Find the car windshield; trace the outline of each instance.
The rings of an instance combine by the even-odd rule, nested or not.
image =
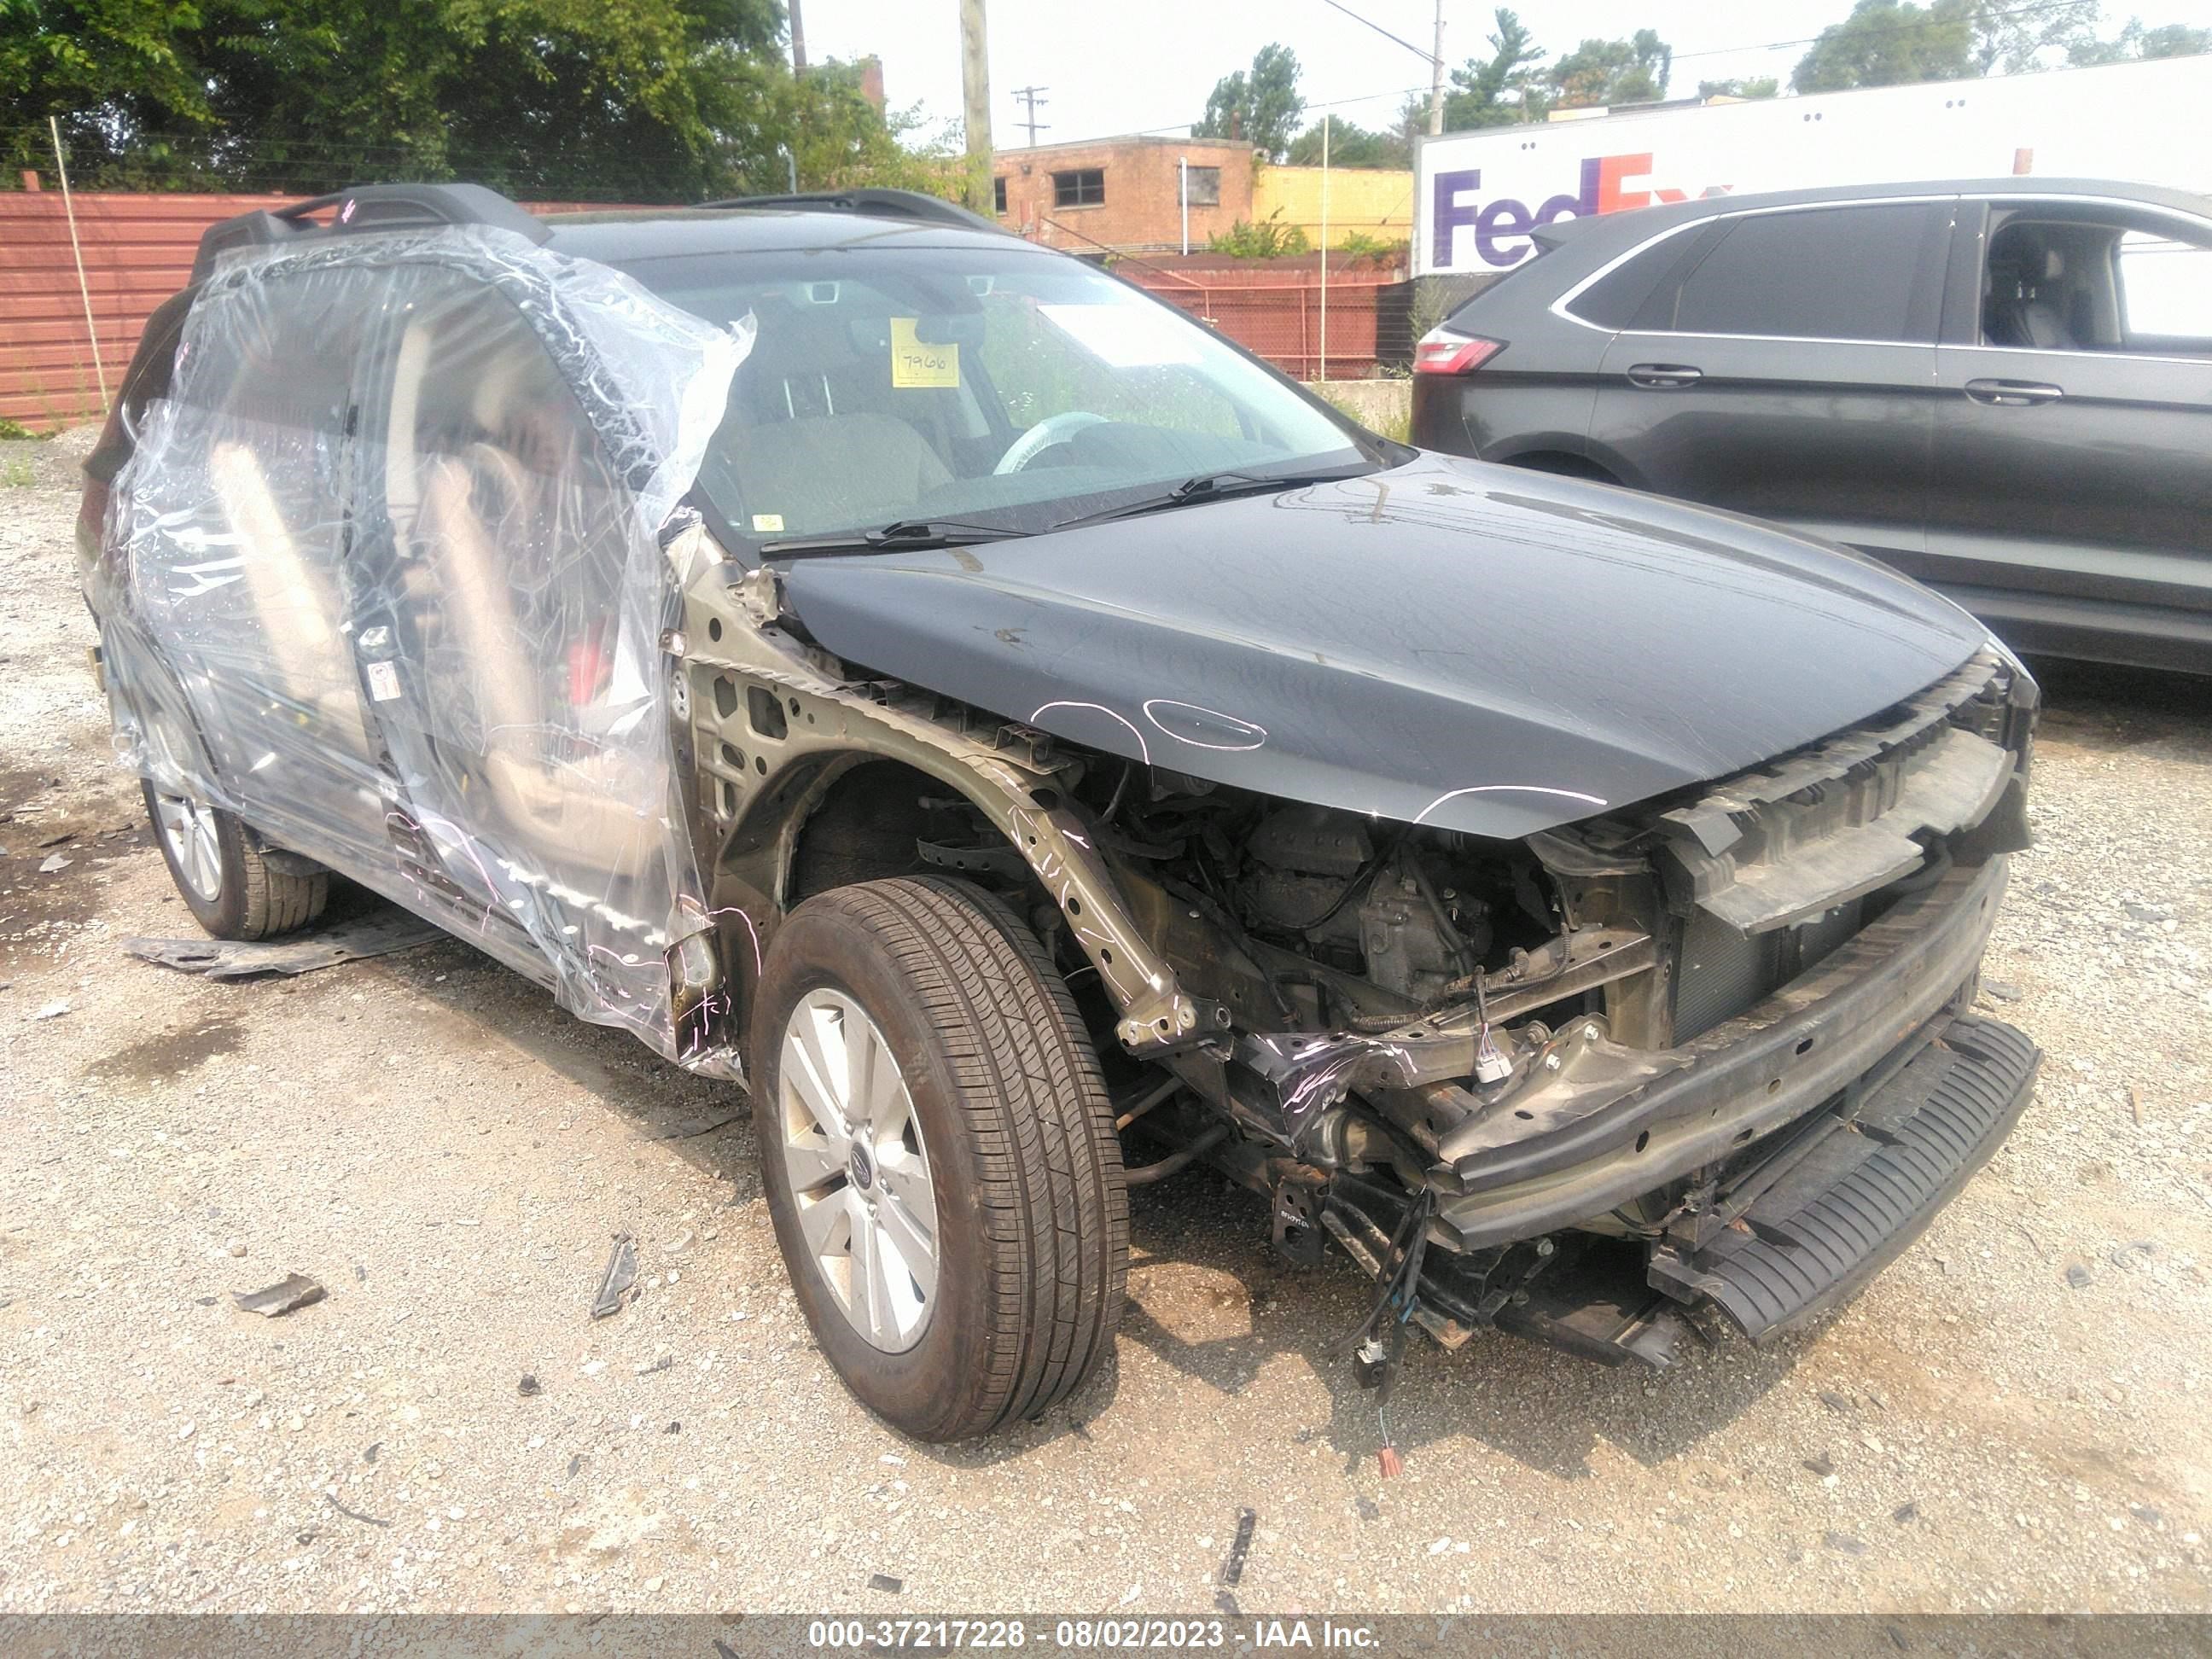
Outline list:
[[[1240,480],[1369,470],[1378,453],[1297,392],[1176,311],[1072,258],[1042,252],[1010,240],[1005,250],[868,246],[635,259],[622,268],[662,297],[721,325],[750,322],[756,335],[699,476],[698,492],[734,551],[915,521],[1028,533],[1146,499],[1198,476],[1233,471]]]

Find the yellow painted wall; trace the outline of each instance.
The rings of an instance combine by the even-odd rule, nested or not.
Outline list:
[[[1328,169],[1329,246],[1340,246],[1346,235],[1355,231],[1385,240],[1409,241],[1412,234],[1414,182],[1411,171],[1334,168]],[[1322,168],[1261,164],[1256,172],[1254,190],[1254,220],[1264,222],[1280,208],[1280,223],[1302,225],[1313,246],[1321,246]]]

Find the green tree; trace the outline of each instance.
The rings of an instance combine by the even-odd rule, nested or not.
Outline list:
[[[1671,72],[1672,50],[1653,30],[1644,28],[1631,40],[1585,39],[1575,51],[1560,58],[1547,72],[1556,108],[1599,107],[1663,99]]]
[[[1450,88],[1445,101],[1444,126],[1448,131],[1507,125],[1543,118],[1545,102],[1539,68],[1545,54],[1512,10],[1502,8],[1494,12],[1494,31],[1486,38],[1493,51],[1487,59],[1471,58],[1450,73]]]
[[[1403,131],[1369,131],[1345,119],[1330,118],[1328,154],[1330,166],[1350,168],[1402,169],[1411,166],[1411,144]],[[1291,165],[1319,166],[1322,159],[1322,127],[1318,122],[1300,132],[1289,146],[1285,158]]]
[[[24,119],[0,131],[6,167],[51,165],[31,124],[59,117],[76,170],[88,184],[319,191],[380,178],[473,179],[521,196],[681,200],[786,185],[788,153],[835,183],[928,177],[927,154],[916,158],[860,94],[854,72],[838,64],[794,80],[781,54],[785,14],[775,0],[0,0],[0,107]]]
[[[2146,30],[2139,38],[2138,57],[2148,59],[2189,56],[2212,53],[2212,28],[2198,27],[2176,23]]]
[[[2066,43],[2066,58],[2070,66],[2087,67],[2121,62],[2212,53],[2212,30],[2175,23],[2146,29],[2140,19],[2133,18],[2110,40],[2098,38],[2092,28]]]
[[[2039,3],[2023,4],[2018,0],[1974,0],[1972,58],[1973,69],[1982,75],[2024,73],[2041,66],[2047,50],[2064,47],[2079,40],[2094,38],[2102,0],[2039,0]]]
[[[1933,0],[1925,9],[1907,0],[1858,0],[1846,20],[1824,29],[1793,72],[1792,87],[1802,94],[1967,77],[1974,72],[1978,6],[1971,0]]]
[[[108,127],[196,135],[209,130],[215,119],[204,83],[196,72],[188,42],[204,21],[198,6],[157,0],[0,0],[0,106],[10,118],[0,133],[7,167],[52,166],[52,155],[39,142],[49,116],[58,118],[70,149],[105,155]]]
[[[1191,127],[1191,137],[1244,141],[1278,162],[1284,159],[1306,106],[1297,87],[1301,69],[1295,54],[1280,44],[1270,43],[1257,52],[1249,71],[1239,70],[1219,79],[1210,94],[1203,118]]]
[[[781,143],[795,161],[799,182],[803,189],[838,189],[864,185],[915,190],[955,200],[963,198],[966,178],[963,147],[955,124],[924,139],[919,106],[880,115],[861,92],[860,66],[830,60],[794,78],[775,58],[769,63],[769,118],[754,144],[732,144],[728,159],[744,188],[765,193],[786,189],[789,171],[775,155],[762,155],[762,145]]]
[[[1747,100],[1760,100],[1772,98],[1779,94],[1779,82],[1776,76],[1699,81],[1698,95],[1701,100],[1723,97]]]

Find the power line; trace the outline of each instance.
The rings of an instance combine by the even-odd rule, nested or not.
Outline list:
[[[1432,52],[1415,46],[1336,0],[1322,0],[1324,3],[1419,56],[1425,62],[1439,61]]]

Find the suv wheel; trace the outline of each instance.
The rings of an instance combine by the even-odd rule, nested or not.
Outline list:
[[[900,1430],[927,1442],[959,1441],[1042,1413],[1078,1388],[1110,1350],[1127,1278],[1127,1203],[1111,1105],[1071,999],[1035,937],[995,897],[957,881],[900,878],[836,889],[799,906],[776,934],[755,1000],[750,1028],[751,1088],[766,1194],[779,1242],[816,1340],[853,1393]]]
[[[204,930],[217,939],[253,941],[302,927],[319,915],[327,902],[328,872],[298,874],[276,868],[234,814],[188,796],[163,793],[150,781],[143,785],[149,816],[174,884]]]

